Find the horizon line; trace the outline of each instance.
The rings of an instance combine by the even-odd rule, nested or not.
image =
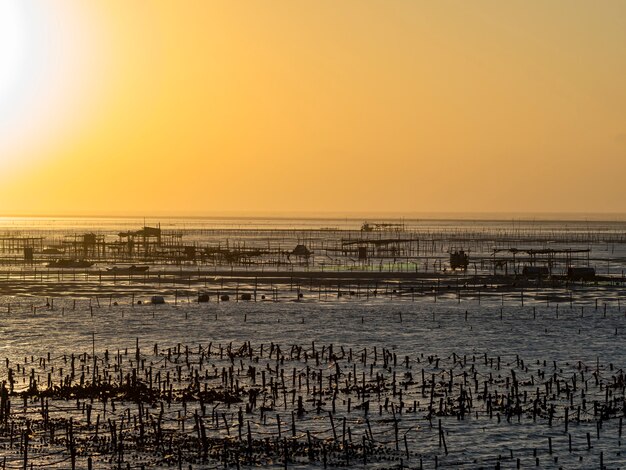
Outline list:
[[[133,212],[124,213],[109,212],[83,213],[62,212],[49,214],[32,212],[0,214],[0,219],[49,219],[54,218],[71,219],[75,218],[90,219],[109,219],[113,218],[128,219],[144,218],[193,219],[274,219],[278,220],[291,219],[339,219],[354,220],[373,219],[414,220],[480,220],[487,221],[516,220],[569,221],[582,221],[607,222],[626,221],[626,212],[544,211],[414,211],[410,212],[390,211],[236,211],[182,212]]]

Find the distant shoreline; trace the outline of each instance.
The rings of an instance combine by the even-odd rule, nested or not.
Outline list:
[[[106,220],[116,219],[131,220],[148,220],[153,221],[161,219],[184,220],[312,220],[377,221],[377,220],[413,222],[418,221],[462,221],[485,222],[620,222],[626,222],[626,213],[617,213],[557,212],[545,212],[541,213],[525,212],[506,213],[500,212],[454,212],[394,213],[374,212],[368,213],[352,212],[344,214],[336,212],[320,213],[305,212],[301,213],[277,212],[260,212],[256,213],[240,212],[233,212],[198,214],[173,214],[166,212],[162,213],[130,214],[69,214],[14,214],[0,215],[0,219],[33,220],[83,220],[87,219]]]

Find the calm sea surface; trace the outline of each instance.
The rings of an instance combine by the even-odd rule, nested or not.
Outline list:
[[[354,405],[364,400],[352,392],[339,396],[335,420],[348,425],[353,442],[373,438],[381,448],[367,462],[350,462],[350,468],[400,468],[400,458],[404,468],[517,468],[519,458],[521,468],[601,468],[625,468],[626,459],[621,450],[621,410],[600,420],[596,407],[608,403],[624,407],[623,373],[626,369],[626,299],[622,287],[589,286],[578,291],[575,301],[549,302],[537,292],[528,293],[524,305],[517,295],[458,298],[453,292],[434,298],[318,298],[307,295],[304,301],[195,303],[193,298],[167,299],[166,305],[149,305],[149,292],[132,297],[145,302],[132,305],[128,295],[111,300],[74,296],[68,291],[49,308],[47,295],[0,296],[0,380],[7,381],[10,368],[17,371],[16,390],[26,390],[33,375],[44,385],[51,366],[67,371],[70,356],[120,354],[119,369],[131,370],[135,345],[140,344],[146,361],[156,370],[175,376],[181,363],[168,362],[165,351],[188,347],[195,352],[211,344],[214,351],[231,343],[237,347],[248,342],[257,351],[273,343],[286,352],[300,346],[311,353],[333,345],[334,351],[354,351],[356,357],[364,352],[369,363],[327,362],[318,367],[323,375],[341,369],[342,380],[350,380],[348,374],[372,374],[373,349],[389,351],[401,360],[408,356],[411,366],[397,368],[399,374],[410,374],[416,381],[405,387],[402,399],[388,389],[381,396],[369,395],[371,413],[368,425],[362,411],[349,410],[348,396]],[[626,229],[626,222],[594,221],[541,221],[411,220],[384,221],[404,224],[406,229],[424,233],[462,231],[477,233],[593,233],[620,236]],[[147,225],[161,224],[163,230],[318,230],[322,229],[359,230],[362,219],[163,218],[146,220]],[[20,218],[0,220],[0,232],[42,232],[55,234],[93,231],[111,234],[144,226],[143,218]],[[93,449],[93,430],[74,401],[53,400],[50,404],[56,419],[73,418],[78,436],[83,436],[77,468],[86,468],[87,455],[95,456],[96,468],[116,468],[117,460]],[[454,413],[441,413],[432,421],[427,418],[429,396],[420,385],[422,369],[437,382],[437,406],[455,408],[455,402],[438,404],[448,386],[455,394],[470,391],[477,412],[461,419]],[[312,400],[305,400],[306,414],[296,421],[296,442],[307,443],[307,431],[322,442],[335,442],[328,417],[332,392],[324,396],[324,413],[316,412]],[[68,468],[68,449],[60,442],[48,442],[48,432],[34,431],[31,453],[33,468]],[[511,419],[490,414],[478,392],[486,383],[494,392],[493,402],[503,406],[512,390],[509,378],[515,376],[525,397],[524,413]],[[284,418],[283,431],[291,426],[292,406],[279,400],[271,409],[269,420],[255,412],[246,415],[254,439],[274,438],[279,413]],[[199,431],[194,428],[196,405],[176,403],[165,409],[166,432],[193,440]],[[158,458],[131,446],[127,458],[132,468],[179,468],[175,458],[159,449]],[[0,434],[0,459],[6,458],[6,468],[22,468],[23,453],[8,434]],[[18,427],[38,418],[40,403],[34,402],[28,407],[13,406],[13,418]],[[399,450],[394,442],[396,408],[386,408],[385,399],[397,404],[402,400],[418,409],[398,416]],[[303,375],[312,364],[290,358],[281,366],[291,384],[291,370]],[[239,431],[211,422],[208,432],[212,438],[233,439]],[[534,396],[554,405],[555,415],[532,416]],[[108,409],[108,418],[124,421],[124,415],[137,407],[121,398],[116,413]],[[305,455],[292,460],[288,468],[323,468],[321,461],[309,462]],[[233,427],[237,419],[237,409],[211,403]],[[232,366],[231,361],[214,356],[207,363],[217,371]],[[375,371],[391,380],[391,365],[384,366],[379,358]],[[447,454],[441,446],[437,429],[439,418],[445,431]],[[243,360],[238,380],[247,385],[249,370]],[[208,464],[193,462],[193,469],[223,467],[218,460]],[[616,257],[625,250],[623,244],[618,243],[604,255]],[[275,456],[262,464],[279,468],[285,465]],[[266,360],[260,364],[271,377],[275,361]],[[345,465],[343,454],[337,454],[329,466]],[[96,400],[93,413],[105,413],[106,406]],[[565,409],[571,421],[565,429]],[[129,441],[133,432],[132,425],[127,431]],[[552,388],[558,379],[560,389]]]

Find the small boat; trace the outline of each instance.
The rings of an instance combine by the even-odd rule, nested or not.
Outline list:
[[[106,268],[107,272],[118,274],[127,274],[140,273],[145,272],[149,270],[149,266],[137,266],[133,265],[128,267],[123,267],[115,266],[110,268]]]
[[[47,255],[62,255],[63,253],[63,251],[57,248],[49,248],[51,247],[43,249],[41,253]]]
[[[85,260],[65,259],[59,259],[61,260],[50,261],[46,266],[50,268],[67,269],[84,268],[88,268],[94,265],[94,263]]]

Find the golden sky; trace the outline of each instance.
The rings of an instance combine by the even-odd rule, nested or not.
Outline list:
[[[113,0],[99,3],[79,0],[0,0],[0,214],[175,214],[321,212],[626,212],[626,1],[488,0],[467,1],[371,0],[224,0]]]

